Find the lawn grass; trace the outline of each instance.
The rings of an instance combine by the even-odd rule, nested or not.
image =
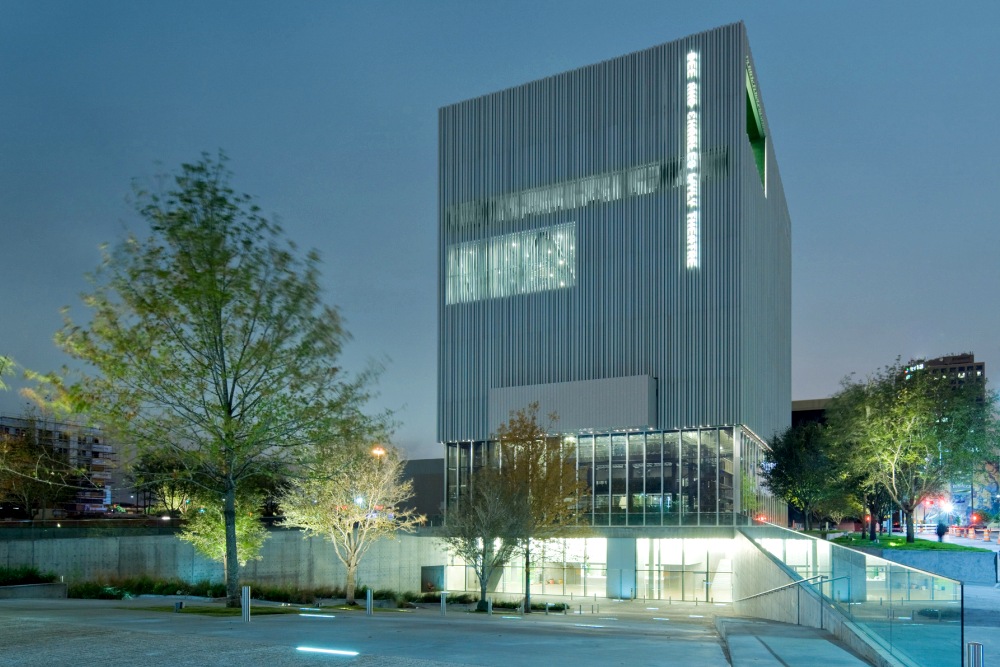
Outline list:
[[[989,549],[961,545],[918,538],[912,543],[907,543],[905,536],[883,536],[876,542],[869,541],[866,537],[861,537],[856,534],[835,538],[832,542],[843,546],[854,547],[861,547],[915,551],[989,552]]]

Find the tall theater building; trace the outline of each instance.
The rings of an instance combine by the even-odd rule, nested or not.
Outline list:
[[[444,107],[439,111],[439,329],[438,438],[444,445],[447,506],[460,502],[474,471],[494,458],[492,436],[512,412],[538,402],[540,414],[558,413],[554,432],[588,491],[578,500],[585,514],[586,537],[564,539],[562,552],[538,569],[541,586],[606,594],[697,599],[726,597],[727,544],[737,527],[757,517],[783,524],[786,508],[761,487],[760,466],[767,441],[790,424],[790,221],[758,76],[742,22]],[[518,576],[510,572],[500,586],[517,586]]]

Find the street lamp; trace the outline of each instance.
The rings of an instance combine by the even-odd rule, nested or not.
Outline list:
[[[380,445],[375,445],[371,451],[372,455],[376,457],[377,459],[381,460],[387,453],[386,449]]]

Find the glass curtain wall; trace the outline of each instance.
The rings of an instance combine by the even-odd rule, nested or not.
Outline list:
[[[753,520],[784,525],[787,521],[787,506],[769,494],[763,484],[761,471],[766,445],[745,428],[738,426],[654,432],[564,435],[562,441],[563,451],[576,468],[578,479],[586,483],[588,489],[578,500],[584,516],[582,524],[596,526],[722,526],[745,525]],[[467,491],[470,475],[481,466],[496,464],[495,449],[489,442],[449,443],[446,451],[447,497],[450,506]]]

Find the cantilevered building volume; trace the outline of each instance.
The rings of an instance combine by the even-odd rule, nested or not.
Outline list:
[[[758,475],[762,443],[788,426],[790,397],[790,221],[745,26],[738,23],[446,107],[439,113],[439,440],[446,444],[447,502],[459,499],[472,471],[487,459],[492,432],[515,410],[537,401],[541,413],[558,412],[557,430],[591,494],[581,500],[595,526],[734,526],[757,512],[781,522],[784,509],[759,488]]]

